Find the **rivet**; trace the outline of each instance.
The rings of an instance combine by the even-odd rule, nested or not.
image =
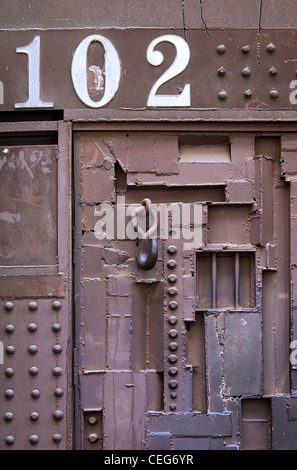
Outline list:
[[[29,371],[30,375],[34,376],[38,375],[39,371],[37,367],[35,366],[31,366],[33,367],[30,367]]]
[[[175,260],[171,259],[172,260],[168,260],[167,265],[167,267],[171,269],[175,268],[177,263],[176,262]]]
[[[175,376],[179,373],[178,372],[177,368],[173,367],[169,369],[169,375],[174,376]]]
[[[179,335],[178,334],[177,330],[173,329],[171,330],[170,330],[168,334],[170,338],[175,338]]]
[[[90,416],[88,419],[88,423],[92,425],[93,425],[97,424],[97,420],[98,421],[96,416]]]
[[[170,245],[169,247],[168,245],[167,252],[170,254],[175,254],[177,251],[177,247],[174,245]]]
[[[5,397],[9,399],[12,399],[14,396],[14,391],[11,389],[7,389],[5,392]]]
[[[35,345],[30,345],[28,348],[28,352],[31,354],[36,354],[38,350],[37,346]]]
[[[60,309],[62,305],[60,301],[57,300],[52,303],[52,307],[54,310],[58,310]]]
[[[15,441],[14,437],[12,436],[7,436],[5,440],[8,445],[13,445]]]
[[[58,376],[62,375],[63,373],[63,371],[61,367],[55,367],[52,372],[53,372],[53,375]]]
[[[39,419],[39,415],[38,412],[32,412],[30,416],[31,420],[33,421],[37,421]]]
[[[176,405],[175,404],[171,404],[170,407],[170,408],[172,411],[176,409]]]
[[[34,311],[36,311],[38,308],[38,306],[37,302],[33,301],[31,302],[30,302],[28,306],[29,310]]]
[[[52,330],[55,332],[59,332],[61,329],[61,328],[60,324],[55,324],[52,326]]]
[[[177,279],[177,276],[174,274],[170,274],[167,279],[170,283],[175,283]]]
[[[61,410],[57,410],[53,412],[53,418],[58,421],[58,420],[62,420],[64,416],[63,412]]]
[[[6,350],[7,354],[11,355],[15,353],[15,347],[11,345],[7,346]]]
[[[177,322],[177,317],[175,316],[170,316],[168,320],[168,323],[172,325],[176,324]]]
[[[12,377],[14,374],[14,369],[12,368],[7,368],[5,371],[5,375],[8,377]]]
[[[171,380],[169,383],[169,388],[174,389],[178,387],[178,382],[175,380]]]
[[[169,349],[172,351],[176,351],[178,348],[178,344],[175,342],[171,342],[169,345]]]
[[[31,332],[33,332],[37,331],[37,325],[34,323],[30,323],[28,326],[28,330]]]
[[[269,69],[269,74],[272,76],[276,76],[277,74],[277,70],[274,66]]]
[[[60,354],[62,351],[62,347],[59,345],[54,345],[53,348],[52,347],[54,353],[56,354]]]
[[[11,302],[6,302],[5,305],[5,310],[8,311],[12,311],[14,307],[14,304]]]
[[[244,92],[244,96],[246,99],[250,99],[252,96],[252,91],[249,89]]]
[[[171,394],[171,398],[175,399],[177,397],[177,393],[176,392],[172,392]]]
[[[217,47],[217,52],[220,54],[224,54],[226,50],[226,47],[222,44]]]
[[[99,439],[97,434],[95,433],[91,433],[88,437],[89,441],[92,443],[94,443],[98,441],[98,439]]]
[[[227,94],[225,90],[221,90],[218,94],[218,98],[221,100],[225,100],[227,98]]]
[[[36,399],[40,397],[40,391],[36,389],[35,389],[31,391],[31,394],[32,398]]]
[[[170,355],[168,359],[170,363],[175,363],[177,360],[177,356],[175,355]]]
[[[277,47],[273,44],[275,43],[270,42],[266,47],[267,52],[271,53],[275,52],[276,48]]]
[[[37,435],[31,435],[29,439],[30,443],[34,445],[36,445],[39,441],[39,439]]]
[[[243,68],[241,72],[241,75],[244,77],[249,77],[251,75],[251,71],[249,67],[248,66],[244,68]]]
[[[277,99],[279,94],[278,95],[278,91],[276,89],[272,89],[269,94],[269,96],[273,99]]]
[[[244,45],[246,46],[243,46],[241,50],[243,54],[248,54],[250,51],[250,46],[248,45]]]
[[[13,420],[14,416],[12,412],[6,412],[4,416],[5,421],[9,422]]]
[[[13,333],[15,329],[13,325],[11,324],[10,324],[6,326],[6,332],[10,334],[11,334]]]
[[[225,68],[222,66],[218,68],[217,71],[217,75],[221,77],[225,76],[226,72]]]
[[[176,310],[178,306],[178,303],[175,301],[170,301],[169,304],[168,303],[170,309],[172,310]]]
[[[56,397],[60,397],[62,396],[64,392],[63,393],[63,389],[59,388],[57,388],[54,393]]]
[[[63,437],[59,434],[54,434],[53,436],[53,440],[56,444],[57,443],[61,442],[62,438]]]
[[[169,289],[168,287],[167,293],[172,296],[176,295],[178,292],[176,287],[170,287]]]

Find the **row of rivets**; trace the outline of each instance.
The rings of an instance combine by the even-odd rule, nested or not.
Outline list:
[[[36,324],[36,323],[32,323],[34,322],[28,324],[28,327],[27,327],[30,332],[36,332],[38,328]],[[8,324],[5,329],[6,332],[10,334],[12,334],[15,330],[15,329],[14,325],[10,324]],[[61,325],[56,323],[57,324],[53,324],[52,329],[55,332],[59,332],[61,329]]]
[[[226,91],[222,89],[223,90],[220,90],[218,94],[218,98],[221,100],[226,100],[228,96]],[[275,89],[271,89],[269,93],[269,95],[271,99],[275,99],[278,98],[279,94],[277,90]],[[249,89],[248,89],[244,91],[243,96],[248,99],[250,99],[252,96],[252,91]]]
[[[55,410],[52,415],[53,415],[53,418],[58,421],[64,418],[64,413],[60,410]],[[14,418],[14,414],[11,412],[6,412],[4,416],[5,421],[9,422],[13,421]],[[34,412],[31,413],[30,418],[33,421],[37,421],[39,418],[39,413],[34,411]]]
[[[31,311],[36,311],[38,308],[38,303],[35,301],[30,301],[28,305],[28,309]],[[5,310],[9,312],[11,312],[14,308],[14,306],[13,302],[9,301],[7,301],[4,306]],[[61,302],[57,300],[56,300],[52,302],[52,308],[55,310],[59,310],[62,306]]]
[[[276,48],[275,44],[271,42],[266,46],[266,50],[268,53],[272,53],[275,52]],[[217,46],[217,53],[220,54],[224,54],[226,51],[226,46],[223,44],[219,44],[221,45]],[[244,54],[248,54],[250,51],[250,46],[248,45],[246,45],[242,47],[241,52]]]
[[[52,372],[54,376],[59,376],[63,375],[63,369],[60,367],[58,366],[53,368]],[[35,366],[31,366],[29,369],[29,374],[33,376],[34,376],[38,375],[39,371],[39,369]],[[6,376],[8,377],[12,377],[14,374],[14,369],[12,368],[6,368],[5,373]]]
[[[29,438],[29,442],[33,445],[34,445],[38,444],[39,440],[39,437],[36,435],[31,435]],[[7,436],[5,440],[6,444],[11,445],[13,445],[15,441],[15,439],[14,437],[10,435],[11,436]],[[57,443],[61,442],[62,438],[63,437],[59,434],[54,434],[52,437],[53,441],[56,443]]]
[[[11,389],[7,389],[5,392],[5,397],[9,399],[15,398],[14,397],[14,391]],[[31,397],[35,399],[39,398],[40,396],[40,391],[37,389],[33,389],[31,392]],[[54,392],[54,394],[56,397],[60,397],[63,395],[63,391],[61,388],[57,388]]]
[[[33,344],[28,347],[28,352],[33,355],[34,353],[35,355],[38,351],[38,347],[35,345]],[[57,344],[58,345],[54,345],[52,349],[55,354],[59,354],[62,352],[62,348],[61,345]],[[7,354],[12,355],[15,353],[15,347],[12,345],[8,345],[6,348],[6,350]]]
[[[171,315],[168,319],[168,323],[171,328],[168,333],[168,336],[170,340],[169,347],[169,352],[176,352],[178,349],[178,345],[176,341],[172,341],[178,337],[178,333],[177,329],[171,327],[177,324],[177,318],[175,315]],[[177,288],[173,285],[177,280],[177,275],[173,273],[168,275],[167,280],[170,285],[167,290],[168,296],[172,298],[178,294]],[[177,380],[170,380],[168,385],[171,390],[171,395],[170,395],[173,400],[177,397],[177,393],[172,391],[176,389],[178,385]],[[172,258],[168,260],[167,265],[168,269],[173,270],[176,268],[177,264],[176,260]],[[178,306],[178,302],[174,300],[170,300],[168,303],[169,310],[177,310]],[[177,249],[175,245],[171,245],[167,248],[167,252],[170,256],[177,254]],[[175,367],[170,367],[168,373],[170,377],[175,377],[178,373],[178,369]],[[174,365],[177,361],[177,356],[174,354],[170,354],[167,361]],[[170,408],[173,412],[176,408],[175,403],[171,403]]]
[[[252,73],[250,68],[247,66],[243,68],[241,72],[241,75],[246,78],[250,77]],[[226,74],[226,69],[222,66],[217,69],[217,75],[221,77],[224,77]],[[278,75],[277,74],[277,69],[273,66],[268,70],[269,75],[274,76]]]

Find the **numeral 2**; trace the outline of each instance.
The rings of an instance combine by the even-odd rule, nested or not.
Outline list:
[[[164,35],[153,40],[149,45],[147,49],[147,59],[150,64],[156,66],[161,65],[164,59],[163,54],[159,51],[154,50],[156,46],[162,42],[168,42],[173,44],[176,49],[176,55],[173,63],[161,76],[152,87],[147,100],[147,106],[154,107],[186,107],[191,106],[190,84],[185,85],[181,94],[173,95],[157,95],[156,93],[160,86],[167,82],[174,77],[175,77],[185,70],[188,65],[190,58],[190,50],[186,41],[181,37],[173,35]]]

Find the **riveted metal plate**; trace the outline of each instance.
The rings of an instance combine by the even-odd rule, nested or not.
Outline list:
[[[1,229],[0,282],[0,340],[1,350],[0,373],[0,412],[1,416],[0,445],[2,450],[53,449],[66,449],[71,447],[71,398],[69,382],[71,375],[71,285],[70,258],[71,254],[70,221],[70,166],[69,125],[59,122],[56,126],[57,145],[34,145],[35,137],[18,134],[19,146],[1,146],[0,172],[2,184],[0,190],[1,195],[0,212]],[[42,133],[42,126],[35,125],[37,142],[48,140]],[[0,134],[1,142],[11,142],[14,137],[13,131],[9,136]],[[12,131],[21,130],[23,125],[14,124]],[[30,131],[30,124],[26,124],[26,131]],[[25,145],[29,139],[31,144]]]
[[[82,93],[76,93],[71,76],[73,52],[88,37],[106,38],[113,45],[119,59],[120,67],[120,87],[116,89],[113,98],[102,107],[99,118],[133,119],[137,110],[137,118],[149,119],[166,116],[171,119],[190,119],[199,117],[220,118],[222,109],[233,109],[235,118],[252,117],[261,119],[272,111],[296,111],[295,85],[290,89],[290,83],[296,79],[296,64],[295,59],[296,30],[265,29],[260,32],[256,29],[210,29],[206,31],[202,29],[176,30],[136,28],[132,30],[119,29],[101,30],[92,29],[84,30],[71,30],[39,31],[41,72],[40,85],[42,98],[54,108],[66,110],[67,117],[83,118],[83,114],[90,119],[98,119],[97,102],[101,99],[102,91],[95,91],[105,87],[99,80],[99,68],[102,72],[104,65],[104,47],[96,39],[89,48],[86,64],[86,72],[89,76],[88,83],[88,92],[93,100],[87,104],[82,100]],[[15,103],[24,103],[28,97],[27,84],[27,54],[16,54],[16,49],[29,45],[37,34],[30,31],[1,31],[1,41],[5,55],[0,65],[0,75],[4,90],[4,97],[1,110],[13,110]],[[190,51],[189,63],[180,66],[180,72],[169,80],[163,80],[158,89],[157,94],[162,96],[179,95],[188,83],[190,87],[190,102],[181,106],[168,103],[161,106],[151,106],[148,102],[148,97],[153,87],[162,75],[172,64],[175,58],[180,61],[181,53],[167,38],[174,36],[184,39]],[[151,42],[160,37],[160,43],[156,47],[163,55],[163,61],[156,67],[147,60],[147,49]],[[14,89],[9,87],[9,83],[15,83],[16,69],[18,77],[17,85]],[[278,113],[278,117],[284,118],[284,113]]]
[[[57,449],[67,447],[68,443],[67,396],[68,396],[67,359],[68,334],[67,329],[67,304],[59,299],[45,300],[26,299],[26,300],[1,301],[1,336],[4,349],[4,359],[0,369],[2,378],[0,382],[1,434],[1,449]]]

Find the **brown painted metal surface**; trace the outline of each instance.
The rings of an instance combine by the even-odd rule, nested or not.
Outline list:
[[[296,115],[296,98],[295,94],[296,80],[295,54],[296,30],[263,30],[260,37],[258,30],[211,30],[208,35],[202,30],[189,30],[186,34],[182,29],[132,29],[116,29],[104,30],[96,29],[54,30],[0,31],[1,42],[5,55],[0,65],[0,75],[4,90],[0,111],[13,110],[28,99],[28,62],[36,57],[40,70],[40,81],[35,83],[32,75],[29,81],[40,88],[40,98],[52,109],[66,109],[68,118],[81,118],[87,110],[91,116],[99,115],[95,105],[102,97],[102,91],[97,91],[95,68],[104,70],[104,49],[98,40],[90,39],[90,46],[85,52],[88,77],[88,90],[91,100],[91,104],[86,104],[74,87],[72,71],[73,53],[86,38],[103,37],[113,45],[118,56],[120,79],[113,98],[99,108],[101,117],[107,117],[115,109],[117,118],[125,117],[149,119],[149,115],[155,119],[164,118],[169,111],[174,116],[177,111],[182,111],[183,119],[220,117],[224,109],[233,109],[238,115],[246,118],[263,119],[263,112],[272,117],[271,110],[277,113],[274,117],[283,118],[283,110],[291,110],[291,117]],[[181,38],[190,50],[190,57],[187,65],[180,65],[181,70],[158,87],[157,96],[179,95],[189,83],[191,101],[186,105],[174,105],[168,104],[155,106],[147,103],[150,92],[159,79],[171,66],[175,59],[179,62],[183,51],[168,41],[167,36]],[[163,62],[158,66],[153,66],[147,58],[147,51],[151,42],[160,37],[160,43],[155,49],[163,53]],[[41,45],[38,50],[20,53],[17,49],[26,48],[38,37]],[[108,80],[102,74],[102,89],[110,87]]]
[[[281,14],[277,0],[199,0],[165,0],[161,2],[86,0],[60,1],[54,6],[35,1],[1,1],[0,130],[0,449],[54,449],[179,451],[204,450],[296,450],[297,415],[296,290],[297,151],[296,6],[293,0],[283,0]],[[144,199],[149,198],[157,219],[157,260],[151,269],[142,269],[137,259],[138,241],[131,218]],[[164,76],[176,58],[178,67],[170,78]],[[106,65],[113,56],[113,73]],[[148,48],[156,40],[154,55]]]
[[[1,412],[1,449],[68,449],[71,444],[71,398],[69,394],[71,374],[71,312],[70,229],[69,142],[68,126],[61,123],[56,137],[57,145],[20,145],[16,147],[11,145],[11,137],[0,136],[8,144],[1,147],[1,263],[0,287],[1,309],[1,343],[3,355],[1,366],[0,406]],[[38,143],[41,133],[34,136]],[[25,141],[20,133],[18,139]]]
[[[102,449],[188,449],[273,448],[278,447],[278,432],[270,396],[277,403],[278,397],[286,396],[294,401],[295,390],[290,378],[289,337],[291,312],[290,301],[290,255],[289,251],[291,202],[288,181],[294,178],[288,159],[294,155],[295,138],[288,133],[279,137],[232,133],[221,139],[218,135],[138,132],[120,133],[81,132],[75,134],[76,188],[76,296],[78,300],[76,308],[76,368],[78,396],[83,396],[83,403],[76,401],[79,424],[92,412],[97,413],[103,428],[97,432]],[[177,205],[181,210],[190,202],[202,205],[202,243],[197,250],[184,249],[184,241],[173,236],[177,227],[171,220],[167,237],[158,236],[159,252],[157,265],[149,271],[141,270],[136,261],[136,242],[123,235],[126,226],[117,226],[112,238],[98,240],[98,224],[103,204],[119,211],[118,203],[137,206],[146,193],[154,204]],[[78,423],[76,440],[80,448],[88,441],[87,449],[94,436],[91,428],[82,428]],[[227,139],[229,143],[226,161],[220,161],[221,146]],[[212,161],[203,156],[209,142],[214,142]],[[195,157],[186,155],[187,145],[196,151]],[[189,221],[199,230],[196,219]],[[258,431],[264,438],[256,439]]]

